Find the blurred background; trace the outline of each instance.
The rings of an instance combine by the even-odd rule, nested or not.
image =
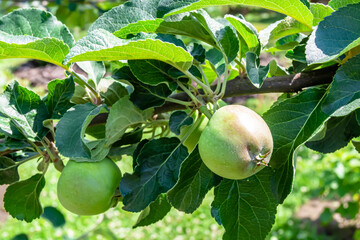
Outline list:
[[[281,239],[327,239],[342,240],[353,239],[360,240],[360,221],[359,212],[360,190],[360,154],[350,145],[334,153],[324,155],[302,147],[296,153],[297,169],[293,193],[286,199],[283,205],[279,206],[275,224],[268,238],[272,240]],[[50,167],[46,177],[46,185],[41,195],[41,201],[44,208],[44,213],[41,218],[29,223],[19,221],[9,216],[3,209],[2,197],[6,186],[0,186],[0,239],[102,239],[147,239],[166,240],[170,239],[181,240],[220,239],[224,231],[212,218],[210,212],[210,205],[213,198],[213,191],[209,192],[200,208],[192,215],[185,214],[174,209],[161,221],[150,226],[141,228],[131,228],[136,222],[138,214],[133,214],[123,211],[120,204],[115,208],[99,216],[85,217],[75,215],[65,210],[59,203],[56,196],[56,184],[60,173]],[[125,2],[120,0],[104,1],[87,0],[77,1],[56,0],[52,1],[8,1],[0,0],[0,17],[18,8],[33,7],[45,9],[53,13],[57,18],[68,26],[77,40],[86,34],[89,27],[97,18],[110,9]],[[11,80],[18,80],[22,86],[30,87],[34,91],[43,96],[46,94],[46,85],[52,79],[64,77],[63,69],[56,66],[39,61],[24,59],[0,60],[0,93]],[[282,14],[258,8],[226,6],[206,9],[214,17],[220,17],[228,13],[236,15],[241,14],[259,30],[264,29],[270,24],[283,18]],[[226,99],[227,102],[246,105],[261,114],[265,112],[277,98],[280,94],[264,94]],[[267,53],[261,55],[261,60],[264,64],[274,58],[286,69],[290,63],[284,59],[284,51],[275,54]],[[30,162],[23,165],[19,169],[21,178],[26,179],[36,172],[36,165]],[[132,158],[126,157],[116,164],[123,170],[131,171]],[[324,4],[329,1],[319,1]]]

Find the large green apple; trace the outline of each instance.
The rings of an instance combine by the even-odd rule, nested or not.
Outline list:
[[[68,210],[79,215],[93,215],[102,213],[109,209],[114,203],[114,194],[116,189],[119,185],[121,178],[121,174],[120,170],[112,160],[105,158],[104,160],[97,162],[77,162],[69,159],[69,161],[63,170],[58,181],[57,188],[57,193],[60,203]]]
[[[219,109],[212,117],[201,135],[199,142],[199,147],[200,155],[203,161],[208,168],[219,176],[230,179],[244,179],[258,172],[268,164],[270,159],[273,148],[273,141],[271,133],[266,123],[257,113],[246,107],[238,105],[229,105]]]

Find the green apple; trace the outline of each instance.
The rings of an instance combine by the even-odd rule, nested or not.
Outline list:
[[[192,131],[193,131],[184,142],[183,144],[187,147],[189,153],[191,153],[194,149],[198,143],[201,135],[203,131],[207,125],[209,120],[204,114],[197,112],[195,112],[192,117],[196,120],[200,113],[201,114],[199,122],[195,123],[196,125]],[[185,137],[188,132],[192,129],[193,125],[189,125],[191,126],[186,126],[182,127],[180,131],[180,135],[177,137],[181,140]],[[216,103],[221,107],[228,105],[222,100],[220,100]]]
[[[259,115],[249,108],[239,105],[229,105],[221,108],[215,112],[201,135],[199,142],[199,149],[200,155],[203,161],[208,168],[219,176],[230,179],[244,179],[258,172],[262,169],[269,163],[273,148],[273,139],[269,128],[263,119]]]
[[[192,152],[196,145],[197,145],[201,135],[203,131],[207,125],[208,121],[208,117],[207,119],[204,114],[199,117],[201,118],[199,122],[198,122],[196,126],[194,126],[193,130],[184,142],[183,145],[187,147],[189,153]],[[188,132],[192,129],[193,125],[189,125],[191,126],[186,126],[181,128],[179,138],[181,140],[186,136]]]
[[[57,193],[60,203],[68,210],[79,215],[94,215],[102,213],[109,209],[114,203],[114,194],[117,187],[119,186],[121,178],[121,173],[119,167],[111,160],[106,158],[98,162],[77,162],[70,159],[62,172],[58,181],[57,188]]]

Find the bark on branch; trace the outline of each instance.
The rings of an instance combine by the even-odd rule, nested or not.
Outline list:
[[[261,88],[257,88],[252,84],[248,78],[236,78],[228,82],[224,98],[247,95],[267,93],[277,93],[298,92],[308,87],[331,83],[338,67],[339,66],[332,66],[323,69],[306,72],[290,75],[275,77],[266,79],[263,84]],[[166,102],[163,106],[156,108],[155,113],[161,113],[176,110],[184,109],[183,105],[176,104],[174,103]],[[186,93],[179,93],[171,96],[172,98],[185,101],[189,101],[190,99]]]

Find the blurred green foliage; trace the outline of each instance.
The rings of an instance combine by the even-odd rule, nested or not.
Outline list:
[[[18,1],[0,0],[0,16],[8,13],[16,9],[21,8],[33,7],[45,9],[49,11],[55,15],[58,19],[70,28],[76,39],[78,39],[85,35],[90,25],[100,16],[107,11],[114,7],[124,3],[127,0],[110,0],[106,1],[102,0],[65,0],[43,1],[37,1],[33,0],[29,1]]]
[[[317,233],[317,228],[320,226],[309,221],[299,221],[293,214],[299,210],[300,206],[304,204],[310,199],[318,199],[321,201],[327,201],[338,202],[339,206],[337,209],[333,209],[325,208],[318,221],[322,227],[326,227],[333,219],[334,213],[340,213],[341,217],[348,219],[353,219],[359,213],[360,165],[360,155],[350,143],[347,147],[330,154],[324,155],[310,150],[302,146],[297,154],[297,169],[293,192],[285,201],[283,205],[279,207],[279,213],[270,238],[271,240],[280,239],[341,239],[336,234],[336,229],[334,229],[333,235],[329,236]],[[353,239],[356,239],[355,234]]]

